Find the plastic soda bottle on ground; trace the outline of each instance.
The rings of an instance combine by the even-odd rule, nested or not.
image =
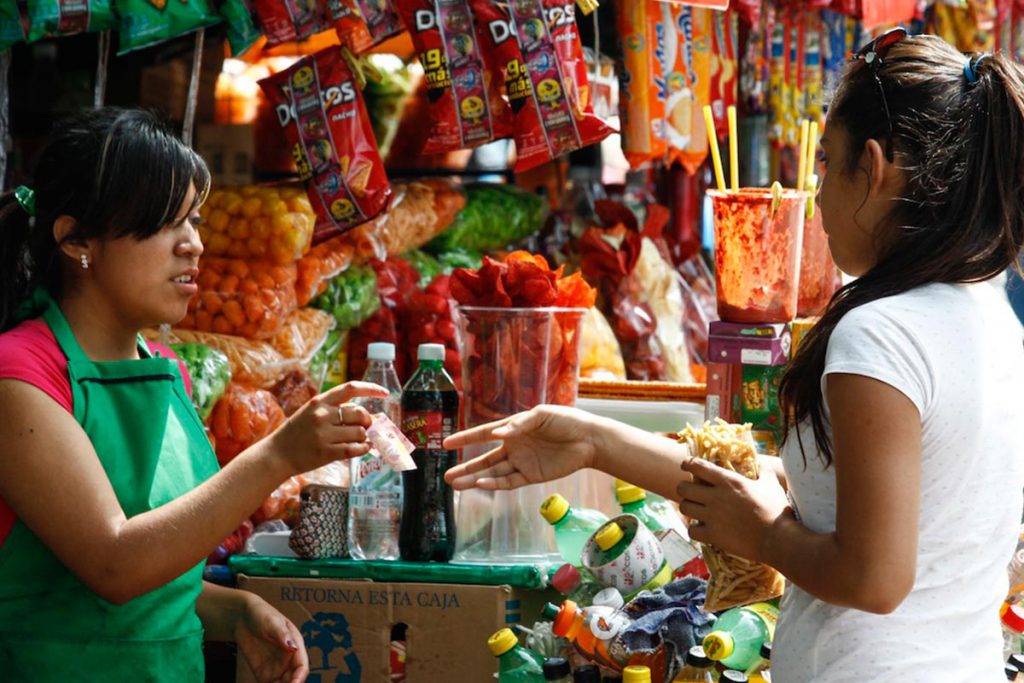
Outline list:
[[[714,668],[712,660],[707,657],[702,646],[693,646],[687,653],[684,666],[674,679],[674,683],[713,683],[715,679],[713,674]]]
[[[745,673],[735,670],[728,670],[723,672],[719,678],[719,683],[748,683],[749,679]]]
[[[595,530],[609,520],[604,514],[594,510],[572,508],[564,497],[554,493],[541,504],[540,513],[554,528],[556,545],[565,561],[575,566],[582,565],[581,557],[584,546]]]
[[[596,665],[590,664],[587,664],[576,667],[573,673],[573,683],[601,683],[601,678],[600,671]]]
[[[778,608],[769,603],[755,603],[748,606],[731,609],[722,614],[714,624],[715,629],[703,640],[703,646],[708,657],[732,669],[744,671],[758,662],[762,645],[772,640],[778,617]]]
[[[686,525],[677,509],[666,499],[652,492],[645,491],[646,496],[645,503],[648,511],[658,522],[663,529],[674,529],[687,539],[689,538]],[[620,487],[633,485],[624,480],[616,479],[615,483],[616,491]]]
[[[651,672],[649,668],[645,666],[628,666],[623,670],[622,683],[651,683]]]
[[[352,557],[359,560],[394,559],[399,558],[399,538],[402,507],[402,477],[384,463],[383,458],[367,454],[351,460],[351,477],[349,527],[349,547]],[[363,380],[383,387],[389,391],[389,396],[383,399],[366,398],[357,400],[370,414],[383,413],[397,425],[401,427],[401,404],[402,388],[394,367],[395,347],[389,343],[370,343],[367,350],[368,364]]]
[[[1001,621],[1004,639],[1003,657],[1008,657],[1013,654],[1018,654],[1022,652],[1022,635],[1024,635],[1024,605],[1017,603],[1012,604],[1004,603],[1001,612]]]
[[[570,666],[568,660],[562,656],[555,658],[550,658],[545,661],[543,665],[543,672],[546,681],[552,681],[558,683],[572,683]]]
[[[769,670],[771,657],[772,646],[772,642],[766,642],[761,647],[759,661],[746,670],[750,683],[770,683],[771,679]]]
[[[662,531],[666,528],[647,506],[646,501],[646,492],[639,487],[629,484],[616,487],[616,498],[623,512],[635,516],[651,531],[655,533]]]
[[[555,635],[565,639],[576,646],[577,650],[586,658],[595,663],[618,670],[622,665],[616,663],[609,654],[604,643],[597,638],[586,625],[584,613],[577,604],[570,600],[566,600],[559,606],[548,602],[543,609],[542,613],[545,619],[552,621],[552,630]]]
[[[608,522],[594,534],[594,539],[599,549],[605,553],[605,562],[611,562],[623,554],[635,538],[635,527],[630,527],[628,535],[617,522]],[[654,590],[668,583],[672,578],[672,568],[665,561],[662,566],[650,581],[632,594],[623,597],[628,599],[643,590]]]
[[[488,641],[488,645],[493,655],[499,659],[499,666],[498,679],[499,683],[544,683],[545,679],[543,670],[544,658],[540,655],[519,645],[518,639],[511,629],[506,628],[495,633]]]
[[[580,569],[567,562],[557,570],[550,580],[551,585],[566,598],[572,600],[580,605],[590,605],[595,595],[601,591],[601,586],[589,577],[589,572],[585,575]]]
[[[442,344],[421,344],[418,348],[419,366],[404,388],[402,398],[402,432],[417,447],[412,456],[417,468],[403,473],[403,508],[400,533],[400,553],[403,560],[448,562],[454,554],[456,542],[454,491],[444,480],[445,473],[458,462],[458,451],[443,449],[443,440],[458,430],[459,398],[453,381],[444,368],[445,348]]]

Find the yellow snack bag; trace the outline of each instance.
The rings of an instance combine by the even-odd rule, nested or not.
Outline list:
[[[664,28],[656,19],[661,16],[657,4],[647,0],[622,0],[616,3],[616,25],[622,40],[623,54],[620,76],[620,112],[622,119],[622,148],[632,168],[636,168],[647,162],[664,156],[666,148],[664,133],[665,102],[659,84],[664,82],[661,73],[661,63],[658,57],[659,45],[664,42]]]
[[[690,52],[692,40],[691,8],[658,2],[661,18],[659,23],[664,31],[664,44],[658,55],[665,83],[665,134],[667,145],[667,161],[669,165],[680,160],[691,139],[695,134],[693,129],[696,112],[698,120],[700,112],[694,105],[690,71],[692,60],[687,56]]]
[[[711,49],[714,32],[713,10],[693,7],[685,7],[686,12],[690,15],[692,38],[689,42],[688,56],[689,54],[688,72],[690,76],[690,86],[693,96],[691,135],[680,160],[689,175],[694,175],[708,156],[708,141],[705,121],[703,115],[703,106],[711,104],[711,72],[712,60]]]

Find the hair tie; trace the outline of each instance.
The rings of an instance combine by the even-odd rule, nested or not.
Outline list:
[[[988,53],[984,53],[975,60],[969,57],[966,61],[964,68],[964,74],[968,84],[975,84],[979,79],[978,69],[983,61],[991,55]]]
[[[30,217],[34,217],[36,209],[34,191],[26,186],[22,185],[17,187],[14,191],[15,198],[21,207]]]

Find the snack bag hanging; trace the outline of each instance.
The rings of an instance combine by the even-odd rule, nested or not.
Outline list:
[[[769,139],[774,147],[782,147],[785,135],[785,123],[786,97],[784,92],[785,88],[786,64],[786,34],[787,28],[784,22],[776,15],[772,25],[772,30],[770,42],[771,54],[769,69],[769,96],[768,101],[769,123]],[[770,5],[765,8],[765,13],[774,12],[774,6]]]
[[[217,23],[221,20],[211,8],[208,0],[189,0],[185,2],[178,0],[115,0],[115,10],[120,19],[118,56],[120,55],[177,37]]]
[[[737,17],[734,12],[729,11],[712,13],[713,27],[713,48],[711,52],[711,104],[718,137],[723,140],[728,136],[727,112],[729,107],[737,104],[737,62],[736,57]]]
[[[361,54],[373,47],[401,33],[403,28],[396,6],[389,0],[327,0],[325,6],[327,19],[333,25],[342,45],[347,47],[355,54]]]
[[[26,7],[29,20],[28,42],[33,42],[40,39],[86,32],[100,32],[115,28],[117,23],[111,0],[28,0]],[[18,16],[16,2],[12,0],[8,3],[14,11],[14,17]],[[5,9],[0,12],[10,11]]]
[[[257,27],[253,19],[249,0],[224,0],[220,4],[218,9],[225,22],[228,43],[232,57],[238,57],[250,49],[263,33]]]
[[[808,119],[822,123],[824,119],[823,108],[823,80],[822,47],[823,24],[820,11],[806,11],[804,15],[805,28],[804,39],[805,43],[803,76],[804,84],[804,114]]]
[[[768,21],[773,16],[770,12],[758,10],[757,21],[749,24],[740,21],[740,50],[744,56],[739,61],[738,98],[743,104],[747,114],[763,114],[767,106],[768,85],[769,81],[768,70],[770,59],[770,41],[771,27]]]
[[[26,37],[20,9],[18,3],[14,2],[0,3],[0,52],[15,44],[25,41]]]
[[[821,13],[821,44],[822,54],[823,88],[822,96],[824,102],[830,101],[841,79],[847,60],[847,56],[851,49],[847,41],[848,36],[847,25],[850,21],[845,15],[824,9]]]
[[[292,146],[292,152],[318,220],[314,233],[314,242],[319,242],[339,232],[345,232],[377,216],[387,207],[391,192],[362,97],[353,75],[336,46],[299,60],[292,67],[259,82],[267,98],[276,111],[279,122]]]
[[[619,87],[620,114],[622,121],[622,148],[632,169],[654,159],[663,158],[667,148],[664,137],[664,79],[662,75],[658,55],[663,48],[665,38],[659,6],[647,0],[622,0],[616,3],[616,25],[622,45],[622,60],[619,71]]]
[[[254,0],[254,8],[267,38],[267,46],[271,47],[285,43],[303,41],[328,28],[321,5],[315,0]]]
[[[694,104],[689,69],[687,56],[692,36],[689,7],[676,7],[668,3],[657,3],[661,16],[660,24],[664,31],[664,44],[658,54],[666,90],[665,134],[667,143],[667,155],[666,160],[669,165],[678,161],[694,133]]]
[[[516,126],[515,138],[518,156],[515,172],[523,172],[567,153],[599,142],[614,131],[592,113],[591,94],[581,45],[575,22],[575,5],[563,0],[517,0],[500,5],[489,0],[469,0],[477,25],[478,39],[484,44],[484,53],[493,57],[492,66],[504,79]]]
[[[403,20],[409,29],[424,72],[432,126],[422,151],[426,156],[474,147],[511,136],[513,132],[511,113],[501,94],[500,81],[487,61],[491,56],[484,53],[478,40],[474,20],[466,0],[398,0],[397,4]]]
[[[801,76],[802,68],[801,25],[795,9],[791,7],[784,13],[785,37],[785,72],[783,90],[783,101],[784,107],[783,122],[784,128],[783,135],[784,145],[792,147],[799,143],[799,122],[803,116],[801,111],[803,102]]]
[[[708,141],[705,121],[703,115],[703,106],[711,104],[711,49],[713,37],[713,10],[693,7],[684,7],[681,16],[685,33],[686,29],[686,17],[689,17],[689,38],[684,49],[687,60],[687,72],[690,78],[690,87],[693,97],[691,135],[687,144],[680,157],[680,161],[688,174],[694,175],[708,156]]]

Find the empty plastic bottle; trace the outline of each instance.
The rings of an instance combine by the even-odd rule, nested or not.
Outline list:
[[[707,656],[702,646],[693,646],[687,653],[684,666],[674,679],[674,683],[713,683],[715,679],[713,674],[714,668],[713,662]]]
[[[772,640],[778,616],[778,609],[770,603],[756,603],[749,606],[731,609],[722,614],[714,624],[715,630],[705,637],[703,645],[708,657],[732,669],[744,671],[759,661],[762,645]]]
[[[581,556],[584,546],[592,534],[609,520],[604,514],[594,510],[572,508],[564,497],[558,494],[554,494],[546,499],[541,506],[540,513],[554,528],[556,546],[565,561],[575,566],[582,566]]]
[[[543,657],[519,645],[518,639],[511,630],[506,628],[495,633],[488,641],[488,645],[493,655],[499,658],[499,666],[498,679],[499,683],[545,683],[543,666],[545,661]]]
[[[646,502],[647,494],[642,488],[629,484],[616,487],[616,497],[623,513],[635,515],[650,531],[656,533],[666,528],[649,507]]]

